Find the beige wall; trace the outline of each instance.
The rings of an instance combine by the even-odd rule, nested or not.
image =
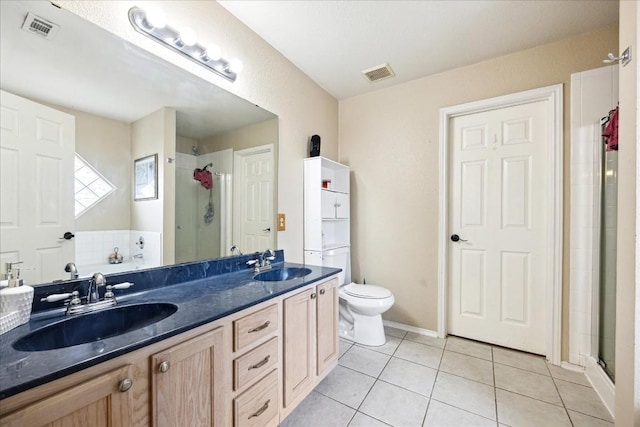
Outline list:
[[[278,139],[278,118],[246,126],[223,133],[212,137],[206,138],[201,140],[198,146],[201,154],[215,152],[227,149],[241,150],[268,144],[273,144],[277,145]]]
[[[133,159],[138,159],[154,154],[158,155],[157,171],[158,181],[158,199],[134,201],[132,196],[131,219],[131,230],[162,232],[162,244],[163,264],[170,264],[174,263],[175,229],[175,167],[167,162],[167,158],[175,158],[175,150],[176,114],[174,109],[168,108],[163,108],[136,121],[131,124],[131,154]]]
[[[61,7],[97,24],[130,42],[143,48],[279,116],[278,167],[278,211],[287,214],[287,231],[278,232],[278,247],[285,250],[287,259],[294,262],[303,262],[303,212],[302,159],[307,156],[307,144],[309,136],[315,134],[322,135],[322,156],[337,160],[338,153],[338,102],[328,94],[272,47],[214,1],[148,2],[144,4],[155,3],[166,12],[172,26],[177,27],[187,25],[196,31],[200,40],[216,42],[222,49],[226,57],[238,57],[244,62],[244,69],[235,82],[231,83],[136,32],[132,28],[127,17],[127,10],[138,3],[133,1],[63,1],[55,1]]]
[[[366,277],[367,281],[387,287],[395,294],[396,304],[386,315],[387,319],[431,330],[437,329],[438,160],[439,108],[560,83],[564,84],[565,225],[563,315],[563,341],[568,345],[568,249],[567,240],[569,228],[569,96],[570,74],[602,66],[602,59],[617,47],[617,26],[549,44],[348,99],[340,102],[340,161],[352,167],[352,273],[355,281]],[[564,359],[568,354],[567,349],[563,348]]]
[[[638,267],[637,262],[638,216],[636,195],[638,174],[637,169],[637,145],[640,138],[638,92],[638,65],[637,52],[640,47],[640,41],[638,23],[640,19],[640,8],[636,1],[620,1],[620,39],[619,48],[613,51],[621,53],[629,46],[633,46],[635,58],[626,66],[619,68],[620,76],[619,160],[618,175],[618,222],[616,328],[616,402],[615,406],[616,426],[640,426],[640,344],[640,307],[636,271]]]

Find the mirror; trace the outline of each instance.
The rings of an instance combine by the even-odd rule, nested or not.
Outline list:
[[[75,151],[81,158],[61,170],[75,183],[58,198],[47,197],[53,208],[47,212],[71,211],[71,230],[59,229],[60,237],[68,230],[76,235],[70,240],[54,237],[47,247],[51,251],[28,255],[22,244],[24,233],[4,234],[12,223],[19,224],[30,209],[21,203],[13,220],[9,208],[2,209],[3,240],[0,252],[0,262],[24,261],[22,276],[29,285],[71,277],[64,269],[66,262],[75,261],[82,278],[99,271],[105,274],[230,255],[229,248],[236,244],[244,253],[276,247],[275,228],[278,121],[277,116],[135,46],[91,23],[46,1],[1,1],[0,86],[2,90],[72,116],[75,121]],[[134,200],[134,162],[157,154],[157,197]],[[51,39],[21,28],[29,12],[57,26],[50,31]],[[77,216],[83,205],[92,202],[85,187],[104,198]],[[18,177],[28,176],[30,166],[21,163],[16,166]],[[11,190],[8,184],[1,188],[7,197],[34,190]],[[10,165],[10,157],[3,154],[2,164]],[[82,159],[90,166],[80,172]],[[6,130],[3,116],[3,141]],[[116,188],[110,191],[105,182]],[[75,245],[70,256],[68,248]],[[12,185],[26,180],[18,179]]]

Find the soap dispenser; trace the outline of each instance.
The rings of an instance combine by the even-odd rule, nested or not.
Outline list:
[[[25,286],[22,278],[20,278],[20,270],[17,265],[22,262],[16,262],[12,263],[6,263],[8,286],[0,290],[0,317],[9,316],[15,317],[17,312],[18,323],[14,326],[17,326],[28,322],[30,317],[34,292],[34,288],[30,286]]]

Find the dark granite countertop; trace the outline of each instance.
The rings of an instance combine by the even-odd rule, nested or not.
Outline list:
[[[227,272],[230,258],[222,259],[222,267],[219,262],[193,263],[186,266],[172,266],[129,274],[106,276],[109,284],[135,279],[136,283],[130,292],[118,297],[118,306],[157,302],[168,302],[178,305],[178,311],[167,318],[146,327],[99,341],[55,350],[26,352],[18,351],[11,346],[14,341],[39,328],[64,319],[64,308],[34,312],[29,323],[18,327],[0,336],[0,400],[5,398],[173,336],[229,315],[338,273],[341,269],[304,265],[312,273],[302,278],[278,282],[266,282],[253,280],[253,271],[244,267],[244,259],[235,257],[235,266],[242,265],[241,271]],[[278,250],[278,256],[272,268],[293,267],[302,267],[303,265],[283,262],[284,254]],[[179,277],[151,284],[148,279],[173,276]],[[41,298],[37,289],[35,301]]]

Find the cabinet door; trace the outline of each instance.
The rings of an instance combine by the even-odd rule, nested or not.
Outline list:
[[[290,404],[300,395],[305,393],[314,380],[316,372],[315,365],[315,310],[316,296],[315,289],[308,289],[284,300],[284,333],[284,406],[286,407]]]
[[[336,194],[333,192],[325,190],[321,190],[321,218],[326,219],[334,219],[336,216]]]
[[[331,368],[337,360],[339,355],[338,330],[338,279],[335,278],[317,286],[317,375],[323,374],[325,370]]]
[[[152,357],[152,387],[153,425],[162,427],[187,426],[225,426],[223,393],[225,382],[219,378],[224,375],[223,346],[223,329],[219,328],[172,347]]]
[[[335,217],[341,219],[348,219],[350,216],[350,205],[349,194],[341,193],[336,193],[335,208]]]
[[[26,427],[59,426],[126,427],[132,425],[133,402],[133,366],[128,365],[73,387],[53,396],[26,407],[1,419],[0,425],[13,427],[22,426]]]

